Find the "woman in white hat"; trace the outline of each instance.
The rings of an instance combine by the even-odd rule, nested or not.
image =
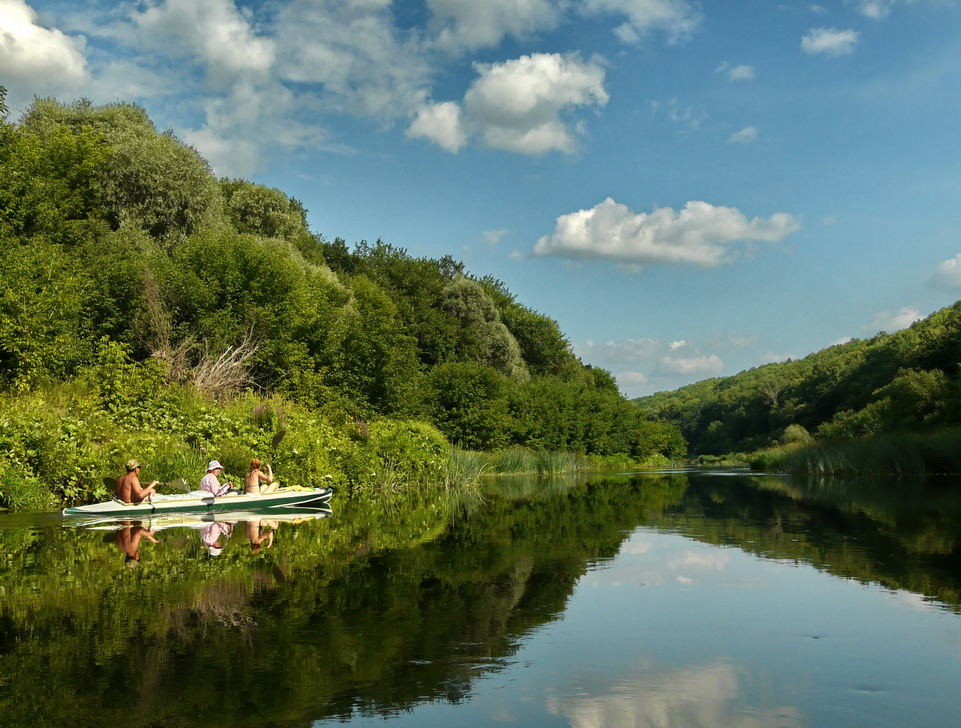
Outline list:
[[[221,496],[227,494],[233,485],[229,481],[223,484],[220,483],[218,477],[223,470],[223,466],[216,460],[211,460],[208,464],[207,471],[201,480],[200,485],[201,490],[208,492],[214,496]]]

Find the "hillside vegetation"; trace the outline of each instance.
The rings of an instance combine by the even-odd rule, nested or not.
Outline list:
[[[499,280],[474,277],[454,258],[420,259],[391,244],[331,242],[307,228],[305,207],[280,191],[242,180],[216,178],[203,158],[169,132],[159,132],[142,108],[124,102],[101,107],[38,98],[17,122],[7,121],[0,87],[0,243],[5,251],[0,297],[0,506],[101,497],[103,476],[115,474],[126,457],[153,458],[153,477],[177,477],[179,469],[199,467],[206,456],[232,457],[237,470],[252,451],[275,457],[308,480],[328,475],[353,487],[382,478],[422,442],[424,464],[449,460],[450,445],[489,451],[517,447],[653,462],[684,456],[685,444],[674,426],[651,420],[621,395],[610,373],[579,362],[555,321],[522,305]]]
[[[694,453],[718,455],[735,452],[749,452],[774,445],[801,446],[813,443],[869,442],[875,450],[891,449],[894,437],[901,443],[932,444],[931,434],[961,425],[961,301],[939,311],[901,331],[830,347],[802,359],[762,366],[731,377],[710,379],[669,392],[641,398],[635,401],[653,416],[662,417],[676,424],[688,440]],[[959,445],[959,437],[941,437],[939,450]],[[921,456],[940,458],[940,453]]]

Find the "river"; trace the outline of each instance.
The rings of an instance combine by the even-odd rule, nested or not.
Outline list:
[[[177,728],[217,725],[325,728],[329,726],[451,726],[747,728],[958,727],[961,723],[961,481],[798,480],[728,471],[674,472],[547,479],[493,479],[480,494],[442,498],[418,492],[396,492],[373,503],[334,498],[330,512],[294,512],[271,519],[201,523],[187,519],[123,524],[80,524],[51,515],[0,515],[0,725]]]

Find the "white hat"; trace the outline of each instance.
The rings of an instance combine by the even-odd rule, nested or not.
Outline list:
[[[222,551],[222,547],[210,546],[209,545],[208,550],[210,555],[215,556],[219,555]]]
[[[212,470],[219,469],[223,469],[223,466],[216,460],[210,460],[207,467],[207,472],[211,472]]]

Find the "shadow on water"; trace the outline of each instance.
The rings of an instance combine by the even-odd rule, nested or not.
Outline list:
[[[278,519],[244,517],[198,522],[128,522],[65,528],[58,517],[2,517],[0,527],[0,724],[15,726],[76,725],[189,726],[206,724],[304,726],[315,720],[394,715],[430,701],[462,702],[480,676],[508,665],[525,636],[562,615],[578,581],[597,562],[612,558],[638,526],[673,532],[707,543],[732,546],[767,558],[803,562],[844,577],[915,592],[957,611],[961,606],[961,503],[957,481],[923,485],[874,481],[803,482],[745,473],[674,472],[561,478],[500,478],[486,483],[482,494],[455,500],[412,491],[375,501],[347,502],[325,517]]]

